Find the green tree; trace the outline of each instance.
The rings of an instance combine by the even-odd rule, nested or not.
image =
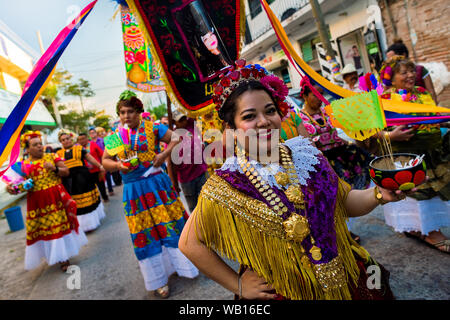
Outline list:
[[[156,120],[158,120],[165,115],[167,115],[167,105],[164,103],[154,107],[152,107],[145,109],[156,117]]]
[[[68,84],[72,76],[67,70],[57,69],[54,73],[51,80],[41,95],[41,100],[46,107],[61,128],[63,125],[59,111],[62,109],[58,106],[55,110],[55,107],[60,99],[59,94],[64,91],[64,89]]]
[[[71,84],[67,84],[64,88],[64,94],[67,95],[74,96],[78,96],[79,98],[83,113],[84,112],[83,97],[88,98],[86,97],[91,97],[95,95],[95,92],[91,89],[89,81],[88,81],[84,79],[80,78],[78,83]]]
[[[91,110],[79,112],[71,110],[66,114],[61,115],[63,123],[65,124],[65,127],[77,133],[77,134],[83,132],[87,132],[91,118],[95,117],[98,112]]]
[[[112,128],[110,124],[112,120],[112,117],[108,115],[97,115],[93,123],[95,127],[101,127],[105,129],[107,131]]]

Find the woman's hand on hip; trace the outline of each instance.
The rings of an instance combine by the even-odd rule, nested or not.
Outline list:
[[[270,293],[268,292],[273,290],[273,287],[267,283],[265,279],[261,277],[255,272],[249,269],[248,269],[242,274],[241,278],[242,294],[242,298],[246,299],[255,300],[255,299],[264,300],[274,299],[276,296],[276,294]]]

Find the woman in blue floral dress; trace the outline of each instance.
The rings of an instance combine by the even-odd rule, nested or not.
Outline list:
[[[177,141],[171,141],[173,133],[166,125],[153,123],[149,118],[140,117],[144,109],[142,103],[132,91],[125,91],[120,97],[117,107],[117,111],[123,126],[128,125],[129,131],[130,149],[117,153],[118,162],[111,155],[104,151],[103,164],[108,171],[116,171],[120,170],[124,184],[123,195],[123,200],[125,215],[130,231],[135,253],[148,291],[155,290],[155,294],[163,298],[169,297],[168,276],[176,271],[181,276],[192,278],[198,276],[198,271],[195,267],[178,249],[178,243],[180,235],[188,216],[173,186],[169,177],[162,168],[165,160],[170,154]],[[159,149],[160,141],[168,143],[167,147],[162,153]]]

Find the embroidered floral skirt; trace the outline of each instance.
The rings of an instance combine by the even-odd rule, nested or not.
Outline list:
[[[46,260],[49,265],[68,260],[69,258],[78,254],[79,250],[87,241],[83,231],[79,227],[76,212],[77,210],[75,202],[70,196],[64,187],[60,184],[43,190],[31,192],[27,195],[26,240],[27,244],[25,256],[25,268],[28,270],[35,268],[40,264],[42,257]]]
[[[188,217],[184,207],[172,185],[170,179],[167,174],[161,172],[142,179],[124,184],[123,201],[126,218],[130,232],[135,254],[139,262],[147,290],[154,290],[166,284],[168,276],[175,271],[181,276],[192,278],[198,275],[198,271],[193,264],[178,250],[178,242],[182,230]]]
[[[345,145],[343,146],[334,148],[323,152],[326,157],[338,176],[352,186],[352,189],[365,189],[369,187],[371,181],[369,173],[368,166],[372,158],[366,151],[354,145]]]

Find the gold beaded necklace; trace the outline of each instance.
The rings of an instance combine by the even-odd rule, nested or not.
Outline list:
[[[319,123],[307,112],[305,107],[300,111],[302,112],[315,124],[320,127],[325,127],[327,124],[327,120],[322,110],[322,108],[320,108],[321,117],[323,121],[323,125],[322,125]]]
[[[138,143],[139,131],[141,123],[141,121],[139,121],[139,123],[137,127],[136,126],[136,131],[134,141],[132,148],[134,151],[138,151]],[[130,129],[130,142],[131,140],[131,136],[132,132],[131,134],[132,129]]]
[[[298,209],[305,209],[304,196],[299,185],[299,180],[289,152],[283,144],[279,144],[281,163],[286,172],[278,172],[275,176],[277,183],[286,189],[287,184],[290,184],[287,190],[283,190],[291,203]],[[280,216],[286,214],[289,210],[275,193],[268,183],[262,178],[254,166],[248,161],[244,151],[236,146],[236,152],[239,164],[243,172],[258,191],[267,201],[273,209],[276,214]],[[315,241],[310,233],[309,223],[307,218],[292,211],[290,215],[283,223],[284,229],[289,239],[300,243],[309,235],[313,246],[310,250],[312,258],[317,261],[322,258],[321,249],[315,245]]]

